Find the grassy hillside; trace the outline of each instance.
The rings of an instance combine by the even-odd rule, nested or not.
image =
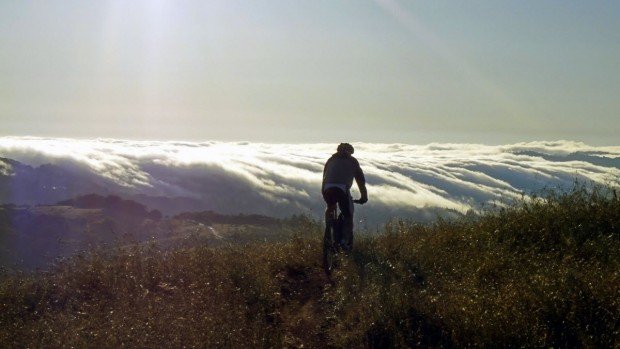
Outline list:
[[[287,219],[279,219],[257,215],[223,215],[209,211],[184,213],[171,218],[162,218],[158,211],[150,211],[144,206],[133,201],[120,199],[120,197],[90,194],[53,205],[24,206],[8,205],[0,205],[0,267],[25,270],[46,269],[57,260],[70,257],[81,251],[90,250],[94,248],[109,249],[139,243],[146,244],[153,241],[161,248],[169,249],[191,247],[198,245],[222,245],[233,243],[289,241],[293,230],[297,229],[300,217],[293,216]]]
[[[203,247],[161,251],[155,245],[78,257],[48,273],[3,275],[0,285],[0,346],[151,347],[245,347],[318,347],[497,346],[612,347],[620,345],[620,200],[605,188],[593,192],[579,188],[568,194],[555,194],[472,218],[421,225],[411,222],[392,222],[376,237],[357,238],[352,256],[345,258],[331,281],[324,276],[321,267],[321,226],[299,220],[299,236],[289,242],[222,247]]]

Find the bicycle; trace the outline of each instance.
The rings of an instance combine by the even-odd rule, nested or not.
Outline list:
[[[340,211],[338,205],[334,205],[334,209],[326,214],[326,222],[323,241],[323,267],[327,276],[330,276],[332,272],[337,266],[338,253],[343,252],[347,253],[351,251],[352,245],[352,235],[349,237],[351,241],[343,241],[342,230],[344,223],[344,215]],[[353,200],[354,204],[359,204],[360,200]]]

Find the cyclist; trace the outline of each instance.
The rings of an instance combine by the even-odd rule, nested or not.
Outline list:
[[[361,193],[360,199],[354,202],[361,204],[368,202],[367,192],[365,184],[365,177],[357,159],[352,156],[354,149],[352,145],[348,143],[341,143],[337,148],[337,152],[328,159],[324,167],[322,186],[322,193],[327,206],[325,213],[327,223],[337,204],[341,210],[340,224],[342,224],[341,236],[335,236],[335,240],[346,252],[351,251],[353,239],[353,212],[354,214],[353,200],[350,193],[350,189],[354,178]]]

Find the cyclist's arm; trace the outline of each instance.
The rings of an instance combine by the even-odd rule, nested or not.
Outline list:
[[[326,180],[326,173],[327,167],[331,158],[325,163],[324,167],[321,190],[322,193],[324,190],[324,188]]]
[[[356,182],[358,187],[360,191],[361,196],[359,201],[366,202],[368,199],[367,191],[365,183],[365,177],[363,172],[358,162],[355,177]]]

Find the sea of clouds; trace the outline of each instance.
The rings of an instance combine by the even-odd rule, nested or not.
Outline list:
[[[186,198],[205,203],[208,208],[227,213],[258,213],[276,216],[303,213],[320,216],[323,206],[320,190],[323,165],[336,148],[336,144],[281,144],[213,142],[141,141],[107,139],[89,140],[29,137],[0,137],[0,157],[13,159],[35,167],[48,163],[82,170],[106,180],[130,194]],[[522,143],[507,145],[455,144],[435,144],[421,145],[354,143],[356,156],[365,172],[369,194],[369,203],[356,208],[360,216],[379,220],[395,216],[430,218],[440,212],[466,212],[471,209],[477,210],[484,205],[502,204],[549,187],[571,187],[575,181],[594,182],[618,186],[620,182],[620,146],[590,146],[580,142],[556,141]],[[11,173],[10,165],[0,161],[0,173]],[[353,189],[353,197],[360,195]]]

